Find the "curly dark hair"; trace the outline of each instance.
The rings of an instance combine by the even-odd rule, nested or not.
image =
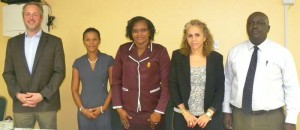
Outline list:
[[[87,34],[89,32],[95,32],[98,36],[99,40],[100,38],[100,33],[97,29],[90,27],[91,28],[87,28],[83,33],[83,41],[86,33]]]
[[[208,29],[207,25],[199,20],[192,20],[185,24],[185,29],[184,27],[182,41],[180,47],[180,53],[184,55],[189,55],[191,53],[191,49],[188,43],[187,38],[187,30],[192,26],[196,26],[202,29],[205,37],[206,37],[206,39],[203,44],[203,55],[205,56],[209,56],[209,55],[214,49],[214,42],[212,34],[211,34],[209,29]]]
[[[131,40],[133,41],[132,33],[133,27],[135,24],[136,23],[141,21],[145,21],[147,25],[150,32],[150,34],[149,38],[152,42],[154,39],[154,35],[156,32],[155,26],[153,24],[150,20],[144,17],[140,16],[135,16],[137,17],[134,17],[127,22],[126,30],[126,34],[125,36]]]

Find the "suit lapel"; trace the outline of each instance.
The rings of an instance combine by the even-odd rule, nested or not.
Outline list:
[[[212,63],[213,58],[212,60],[211,55],[209,55],[206,60],[206,78],[205,89],[206,87],[205,92],[205,98],[207,98],[206,95],[207,97],[207,93],[211,92],[209,90],[211,87],[211,80],[212,82],[214,78],[213,77],[212,71],[215,71],[213,70],[214,66],[213,68],[213,61]]]
[[[38,47],[36,51],[36,53],[33,66],[32,70],[32,74],[33,74],[40,58],[40,57],[42,54],[46,45],[48,38],[46,33],[42,32],[41,37],[39,42]]]
[[[22,35],[20,38],[19,37],[17,43],[21,45],[17,46],[20,48],[18,48],[19,50],[15,52],[18,53],[18,52],[21,54],[18,54],[22,57],[19,59],[23,59],[19,62],[22,63],[25,67],[26,65],[26,70],[28,73],[29,75],[30,73],[29,68],[27,62],[25,54],[25,33],[23,34]]]
[[[188,54],[188,56],[182,55],[183,57],[183,62],[184,74],[186,78],[188,84],[190,85],[190,59]]]
[[[212,60],[211,55],[209,55],[206,60],[206,82],[209,82],[209,79],[212,79],[208,77],[212,76],[211,75],[212,70],[213,72],[212,67],[213,69],[213,64]]]

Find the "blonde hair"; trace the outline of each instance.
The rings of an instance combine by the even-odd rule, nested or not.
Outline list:
[[[200,21],[200,20],[194,19],[196,20],[192,20],[185,24],[184,28],[183,33],[182,41],[180,47],[180,53],[184,55],[189,55],[191,53],[191,49],[188,43],[187,38],[187,30],[192,26],[196,26],[202,29],[204,34],[204,36],[206,39],[203,44],[203,55],[205,56],[209,56],[209,55],[214,49],[214,41],[212,36],[206,24]]]
[[[44,12],[42,4],[37,2],[28,2],[30,3],[26,3],[23,7],[22,11],[22,15],[24,18],[25,8],[30,5],[34,5],[37,6],[40,11],[40,14],[42,18],[43,16],[43,12]]]

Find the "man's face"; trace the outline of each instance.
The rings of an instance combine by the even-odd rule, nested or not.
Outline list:
[[[257,12],[250,15],[247,21],[247,31],[249,39],[253,44],[258,45],[265,41],[267,37],[267,33],[269,32],[270,28],[268,19],[266,15],[262,13],[258,12]]]
[[[40,30],[43,18],[41,12],[41,10],[35,5],[28,5],[24,10],[23,18],[25,26],[26,26],[27,31],[34,31],[32,32],[38,31]]]

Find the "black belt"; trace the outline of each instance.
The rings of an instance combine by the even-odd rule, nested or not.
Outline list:
[[[268,110],[264,110],[252,111],[251,114],[255,115],[259,115],[271,112],[279,110],[281,110],[282,112],[283,108],[284,107],[280,107],[272,110],[266,111]],[[233,109],[238,109],[244,111],[240,108],[238,108],[230,104],[230,107]]]

